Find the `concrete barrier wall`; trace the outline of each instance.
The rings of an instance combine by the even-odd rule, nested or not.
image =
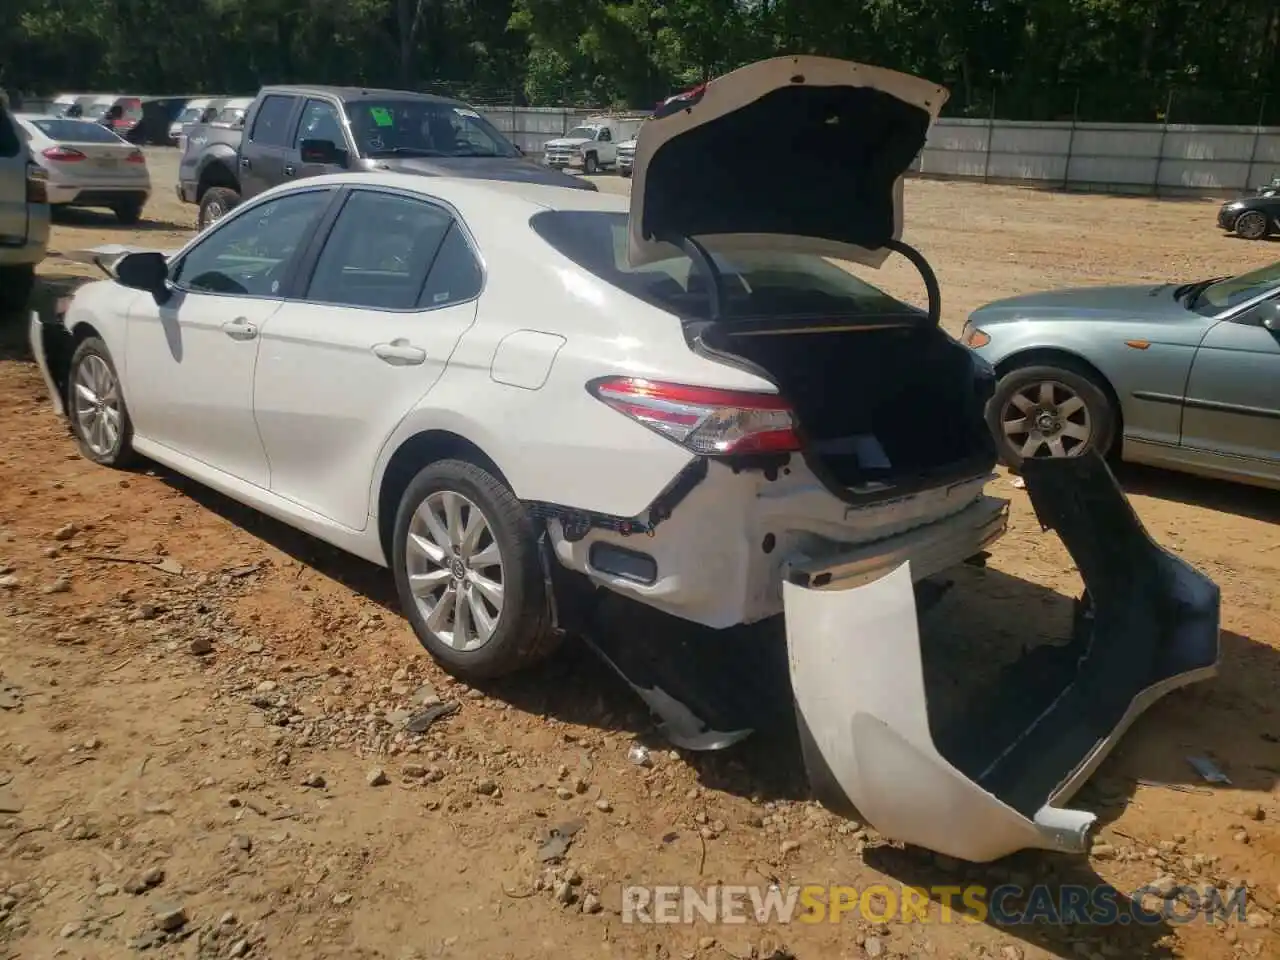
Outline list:
[[[1274,127],[996,121],[944,118],[933,126],[925,148],[912,166],[917,173],[932,177],[1031,183],[1062,188],[1095,189],[1148,194],[1232,194],[1280,176],[1280,128]],[[575,108],[490,106],[479,108],[493,124],[532,157],[541,156],[543,144],[599,111]]]

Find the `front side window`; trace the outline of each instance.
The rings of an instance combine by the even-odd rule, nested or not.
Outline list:
[[[294,98],[281,95],[269,95],[262,101],[249,136],[252,141],[263,146],[288,146],[290,139],[287,127],[294,104]]]
[[[475,110],[444,101],[412,100],[392,101],[361,99],[346,103],[346,110],[360,155],[369,158],[398,156],[441,157],[515,157],[520,155],[514,146]]]
[[[15,125],[7,109],[0,105],[0,158],[9,158],[16,157],[22,149],[23,144]]]
[[[277,297],[289,260],[306,242],[317,219],[332,195],[330,190],[312,190],[273,199],[240,213],[213,227],[205,238],[176,264],[172,278],[177,285],[189,291],[264,297]]]
[[[318,100],[308,100],[302,114],[295,140],[295,148],[300,148],[302,141],[312,139],[332,142],[338,148],[345,148],[345,140],[338,111],[331,103]]]
[[[307,300],[363,308],[407,310],[419,307],[429,274],[434,274],[433,264],[439,259],[452,222],[452,215],[442,208],[422,200],[391,193],[357,190],[349,197],[326,242],[305,295]],[[435,307],[448,302],[448,298],[426,305]]]
[[[721,305],[725,319],[769,319],[856,316],[927,316],[922,311],[895,298],[856,276],[854,263],[808,254],[790,253],[767,248],[718,254],[712,247],[711,254],[721,274],[727,302]],[[636,268],[627,263],[627,213],[606,211],[545,211],[532,216],[530,226],[553,248],[596,276],[642,300],[690,320],[708,316],[711,298],[707,279],[684,253],[672,245],[670,258]]]

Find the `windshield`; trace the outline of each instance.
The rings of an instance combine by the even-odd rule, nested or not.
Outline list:
[[[181,112],[176,119],[179,122],[185,123],[197,120],[206,107],[202,106],[187,106]]]
[[[1191,306],[1202,314],[1213,315],[1242,303],[1280,284],[1280,261],[1256,270],[1233,277],[1217,280],[1204,287]]]
[[[448,103],[422,100],[386,101],[360,100],[346,104],[346,110],[360,154],[368,158],[399,156],[458,157],[520,157],[517,149],[477,112],[469,108]]]
[[[596,130],[589,127],[576,127],[571,129],[564,135],[563,139],[579,139],[594,140],[596,135]]]
[[[853,274],[856,265],[831,258],[766,249],[721,254],[712,251],[712,257],[722,276],[727,302],[721,306],[724,318],[835,318],[843,316],[911,316],[926,320],[928,314],[887,294]],[[539,236],[562,254],[600,278],[642,300],[687,319],[708,319],[710,303],[705,277],[694,266],[690,258],[672,246],[671,258],[636,268],[627,263],[627,213],[606,211],[548,211],[535,214],[529,223]]]
[[[109,129],[97,123],[61,118],[44,118],[31,120],[30,123],[51,140],[65,142],[92,143],[122,143],[121,139]]]
[[[239,107],[229,107],[221,110],[215,117],[214,122],[232,124],[243,121],[246,112],[245,108]]]

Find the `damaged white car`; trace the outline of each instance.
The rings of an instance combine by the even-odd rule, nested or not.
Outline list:
[[[137,252],[103,261],[114,279],[83,286],[56,318],[32,317],[32,347],[86,457],[115,466],[141,454],[393,572],[406,616],[423,645],[447,670],[471,679],[505,674],[541,659],[565,632],[582,633],[652,707],[672,741],[693,749],[726,746],[750,731],[719,724],[680,690],[718,682],[692,664],[647,665],[590,633],[592,598],[620,595],[705,628],[732,628],[785,614],[791,681],[808,765],[818,797],[835,807],[852,803],[884,834],[975,861],[1029,846],[1082,850],[1092,816],[1060,807],[1140,710],[1173,686],[1210,675],[1216,666],[1218,599],[1214,584],[1149,541],[1101,460],[1039,461],[1026,467],[1028,490],[1044,523],[1057,529],[1080,565],[1088,592],[1079,635],[1034,686],[995,692],[985,726],[934,730],[924,686],[915,599],[920,582],[964,560],[979,560],[1006,528],[1006,503],[983,492],[997,457],[982,411],[994,385],[990,367],[939,329],[938,285],[925,258],[901,240],[903,178],[947,92],[918,78],[842,61],[804,57],[758,62],[671,100],[642,128],[630,201],[600,193],[521,184],[363,173],[310,178],[260,194],[173,254]],[[852,265],[876,267],[895,251],[917,266],[929,295],[927,311],[902,303],[855,276]]]

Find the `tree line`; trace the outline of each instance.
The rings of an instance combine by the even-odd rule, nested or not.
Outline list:
[[[115,91],[144,94],[253,93],[261,84],[293,81],[444,90],[480,103],[646,107],[680,89],[753,60],[784,53],[811,53],[856,59],[926,76],[952,88],[947,114],[1016,119],[1066,119],[1245,123],[1280,122],[1280,2],[1268,0],[779,0],[0,0],[0,88],[44,95],[62,90]]]

